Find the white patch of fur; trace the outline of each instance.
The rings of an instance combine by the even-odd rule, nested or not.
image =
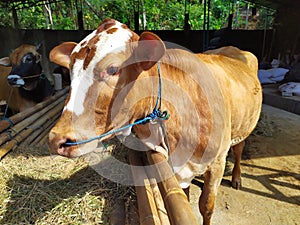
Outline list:
[[[93,81],[92,76],[75,76],[77,77],[73,78],[71,85],[71,95],[68,104],[66,105],[64,110],[67,110],[76,114],[77,116],[83,113],[84,111],[84,103],[86,95],[90,86],[92,85]]]
[[[188,188],[190,186],[191,182],[179,182],[180,185],[182,189]]]
[[[243,141],[245,138],[241,137],[234,137],[236,138],[232,139],[230,145],[233,146]]]
[[[112,53],[117,53],[125,51],[126,45],[129,41],[132,35],[132,34],[129,30],[122,28],[122,24],[116,21],[115,25],[109,28],[118,28],[118,30],[110,34],[105,31],[97,34],[96,30],[94,31],[79,43],[74,49],[72,53],[79,52],[81,48],[83,48],[87,45],[82,43],[88,43],[95,35],[99,35],[100,39],[96,45],[97,47],[96,54],[90,62],[85,71],[83,68],[83,60],[77,59],[74,63],[72,71],[71,70],[72,75],[71,92],[70,99],[68,103],[64,108],[74,113],[78,116],[84,112],[84,102],[88,91],[93,82],[98,82],[93,79],[94,76],[93,71],[96,64],[104,58],[107,54]]]
[[[205,163],[203,162],[199,163],[190,161],[185,162],[181,162],[181,165],[179,164],[174,163],[172,160],[172,154],[171,156],[171,162],[173,162],[172,164],[171,164],[181,187],[183,188],[187,188],[189,186],[196,175],[200,175],[204,174],[207,169],[209,164],[206,161]]]

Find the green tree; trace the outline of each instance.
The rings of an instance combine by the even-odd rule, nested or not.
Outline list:
[[[134,17],[136,12],[138,15],[139,25],[139,29],[158,30],[183,30],[185,25],[185,16],[190,16],[188,21],[190,29],[195,30],[202,30],[204,21],[204,7],[203,0],[139,0],[78,0],[60,1],[53,3],[47,0],[38,3],[46,2],[46,6],[40,4],[30,7],[20,0],[12,3],[0,1],[0,15],[2,19],[0,21],[0,26],[5,27],[13,27],[14,23],[13,14],[14,7],[16,10],[20,28],[29,29],[50,29],[73,30],[78,29],[78,12],[81,11],[83,16],[84,29],[92,30],[96,28],[102,20],[108,17],[116,19],[126,24],[132,29],[134,29]],[[249,22],[249,29],[263,29],[264,27],[271,28],[273,17],[269,10],[262,8],[257,10],[257,15],[245,16],[247,2],[242,1],[232,0],[211,0],[209,15],[209,28],[213,30],[226,27],[229,14],[233,13],[234,17],[233,22],[233,28],[238,29],[245,29],[245,24]],[[249,6],[254,8],[254,5]]]

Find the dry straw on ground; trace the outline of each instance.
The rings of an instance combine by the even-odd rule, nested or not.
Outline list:
[[[89,167],[88,163],[83,158],[69,159],[58,156],[51,156],[46,145],[31,147],[19,147],[10,153],[0,161],[0,224],[79,224],[109,224],[108,219],[116,201],[121,199],[125,201],[126,209],[126,223],[131,225],[138,224],[138,215],[137,211],[135,191],[133,187],[125,187],[112,182],[101,176]],[[271,136],[274,128],[272,122],[263,114],[253,134]],[[126,161],[126,148],[118,142],[114,141],[109,144],[109,150],[115,152],[114,156]]]
[[[83,158],[69,159],[58,156],[51,156],[46,145],[42,146],[18,148],[14,151],[8,154],[0,163],[0,224],[104,224],[108,224],[108,219],[114,202],[120,199],[124,199],[128,213],[127,224],[134,224],[138,219],[136,213],[136,201],[134,193],[134,188],[121,186],[102,177],[89,167],[87,163]]]

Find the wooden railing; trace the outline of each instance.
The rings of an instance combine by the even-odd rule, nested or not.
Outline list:
[[[191,225],[198,224],[196,217],[183,190],[181,188],[169,164],[161,153],[152,151],[147,151],[143,157],[143,152],[135,152],[131,151],[129,155],[130,164],[133,165],[132,170],[133,178],[136,184],[135,186],[138,202],[140,221],[141,225],[187,225]],[[151,165],[150,167],[146,165]]]
[[[0,120],[0,159],[6,155],[10,151],[14,149],[19,146],[26,146],[35,145],[39,143],[44,143],[47,139],[47,135],[49,131],[59,117],[63,108],[64,104],[69,88],[67,87],[57,93],[46,100],[13,116],[9,118]]]

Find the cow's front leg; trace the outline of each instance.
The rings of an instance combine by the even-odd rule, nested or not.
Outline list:
[[[211,219],[214,208],[217,192],[221,182],[225,166],[225,157],[221,160],[216,160],[209,169],[204,175],[204,184],[203,189],[201,195],[199,199],[199,209],[202,215],[203,219],[203,225],[210,225],[211,223]]]
[[[232,173],[232,187],[237,188],[235,189],[240,189],[241,187],[242,182],[241,181],[241,170],[240,165],[243,149],[245,145],[245,141],[243,141],[238,144],[232,147],[232,151],[234,156],[235,163],[234,161],[234,167]]]

